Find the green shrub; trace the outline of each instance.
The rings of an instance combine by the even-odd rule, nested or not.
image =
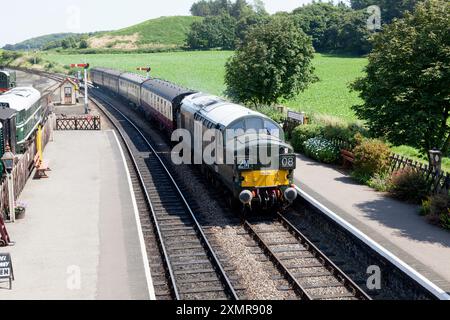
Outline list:
[[[303,147],[306,155],[312,158],[321,162],[328,163],[335,163],[339,160],[340,153],[339,149],[329,141],[323,138],[319,137],[309,139],[305,142]]]
[[[429,197],[422,202],[421,214],[425,216],[430,223],[437,225],[441,225],[442,227],[450,230],[450,198],[448,194],[438,194]]]
[[[324,128],[322,133],[325,138],[330,140],[335,139],[340,139],[349,142],[350,144],[354,144],[354,140],[355,134],[359,133],[365,137],[369,136],[368,130],[364,127],[362,123],[356,122],[349,122],[332,116],[315,114],[312,117],[313,123],[319,125]]]
[[[354,151],[355,158],[354,167],[357,175],[366,175],[372,177],[377,173],[381,174],[386,172],[389,168],[390,160],[389,162],[390,150],[386,144],[379,140],[373,139],[367,139],[362,141],[359,145],[355,147]]]
[[[297,152],[304,152],[304,142],[312,138],[317,137],[321,135],[321,127],[317,125],[301,125],[294,129],[294,130],[292,134],[292,142],[291,140],[292,145]]]
[[[267,116],[277,123],[283,123],[285,119],[285,115],[281,112],[274,108],[270,106],[262,106],[257,109],[257,111]]]
[[[392,186],[391,187],[391,182],[390,175],[386,172],[382,173],[375,173],[374,176],[369,179],[367,183],[368,186],[378,191],[383,192],[387,192],[391,190]]]
[[[361,184],[367,185],[372,178],[372,176],[366,173],[357,171],[352,171],[351,173],[351,177],[357,182]]]
[[[416,203],[421,203],[429,194],[429,185],[426,178],[419,172],[412,169],[408,168],[406,169],[398,170],[391,175],[391,183],[392,187],[390,191],[395,198],[406,201]]]

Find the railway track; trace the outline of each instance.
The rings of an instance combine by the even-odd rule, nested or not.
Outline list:
[[[257,218],[245,221],[244,226],[249,234],[257,243],[264,253],[272,262],[283,276],[290,284],[291,288],[285,288],[294,290],[301,299],[306,300],[372,300],[369,296],[343,272],[317,247],[281,214],[276,214],[276,216],[271,218]]]
[[[161,158],[155,149],[135,124],[118,109],[106,101],[102,100],[97,105],[106,115],[119,133],[131,158],[140,184],[145,196],[145,201],[150,209],[154,232],[163,259],[164,267],[169,283],[172,298],[178,300],[188,300],[225,299],[238,300],[239,298],[224,268],[210,244],[191,207]],[[108,104],[108,111],[101,105]],[[156,282],[155,286],[165,284]]]

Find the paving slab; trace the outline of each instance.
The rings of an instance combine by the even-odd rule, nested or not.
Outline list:
[[[428,223],[425,219],[419,215],[419,207],[392,199],[387,194],[375,191],[369,187],[357,184],[344,172],[337,167],[318,163],[302,155],[297,156],[297,169],[295,175],[296,184],[302,189],[322,203],[335,213],[387,249],[445,291],[450,292],[450,232]]]
[[[114,131],[54,131],[54,140],[48,144],[43,157],[50,162],[49,179],[30,180],[18,200],[27,204],[25,219],[6,225],[11,237],[17,244],[12,247],[0,248],[0,252],[11,252],[16,277],[11,292],[6,284],[0,284],[0,300],[11,299],[80,299],[84,300],[105,299],[149,299],[152,294],[148,271],[144,265],[142,240],[139,235],[132,195],[126,170]]]

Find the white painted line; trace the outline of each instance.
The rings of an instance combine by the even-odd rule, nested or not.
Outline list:
[[[130,173],[127,166],[125,156],[122,147],[114,130],[111,130],[113,133],[120,151],[124,166],[126,174],[133,206],[136,222],[141,251],[146,278],[147,282],[147,286],[150,300],[156,300],[152,278],[150,269],[148,263],[148,259],[143,233],[136,200],[132,184]]]
[[[334,221],[344,228],[382,256],[425,288],[434,295],[441,300],[450,300],[450,296],[448,294],[418,272],[385,248],[366,235],[332,211],[323,205],[321,203],[298,187],[296,187],[297,190],[302,197],[312,205],[324,213]]]

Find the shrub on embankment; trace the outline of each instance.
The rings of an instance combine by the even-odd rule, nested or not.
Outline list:
[[[444,194],[439,194],[428,197],[427,199],[423,201],[422,206],[421,212],[427,219],[431,224],[439,225],[448,230],[450,230],[450,196],[448,193]]]

